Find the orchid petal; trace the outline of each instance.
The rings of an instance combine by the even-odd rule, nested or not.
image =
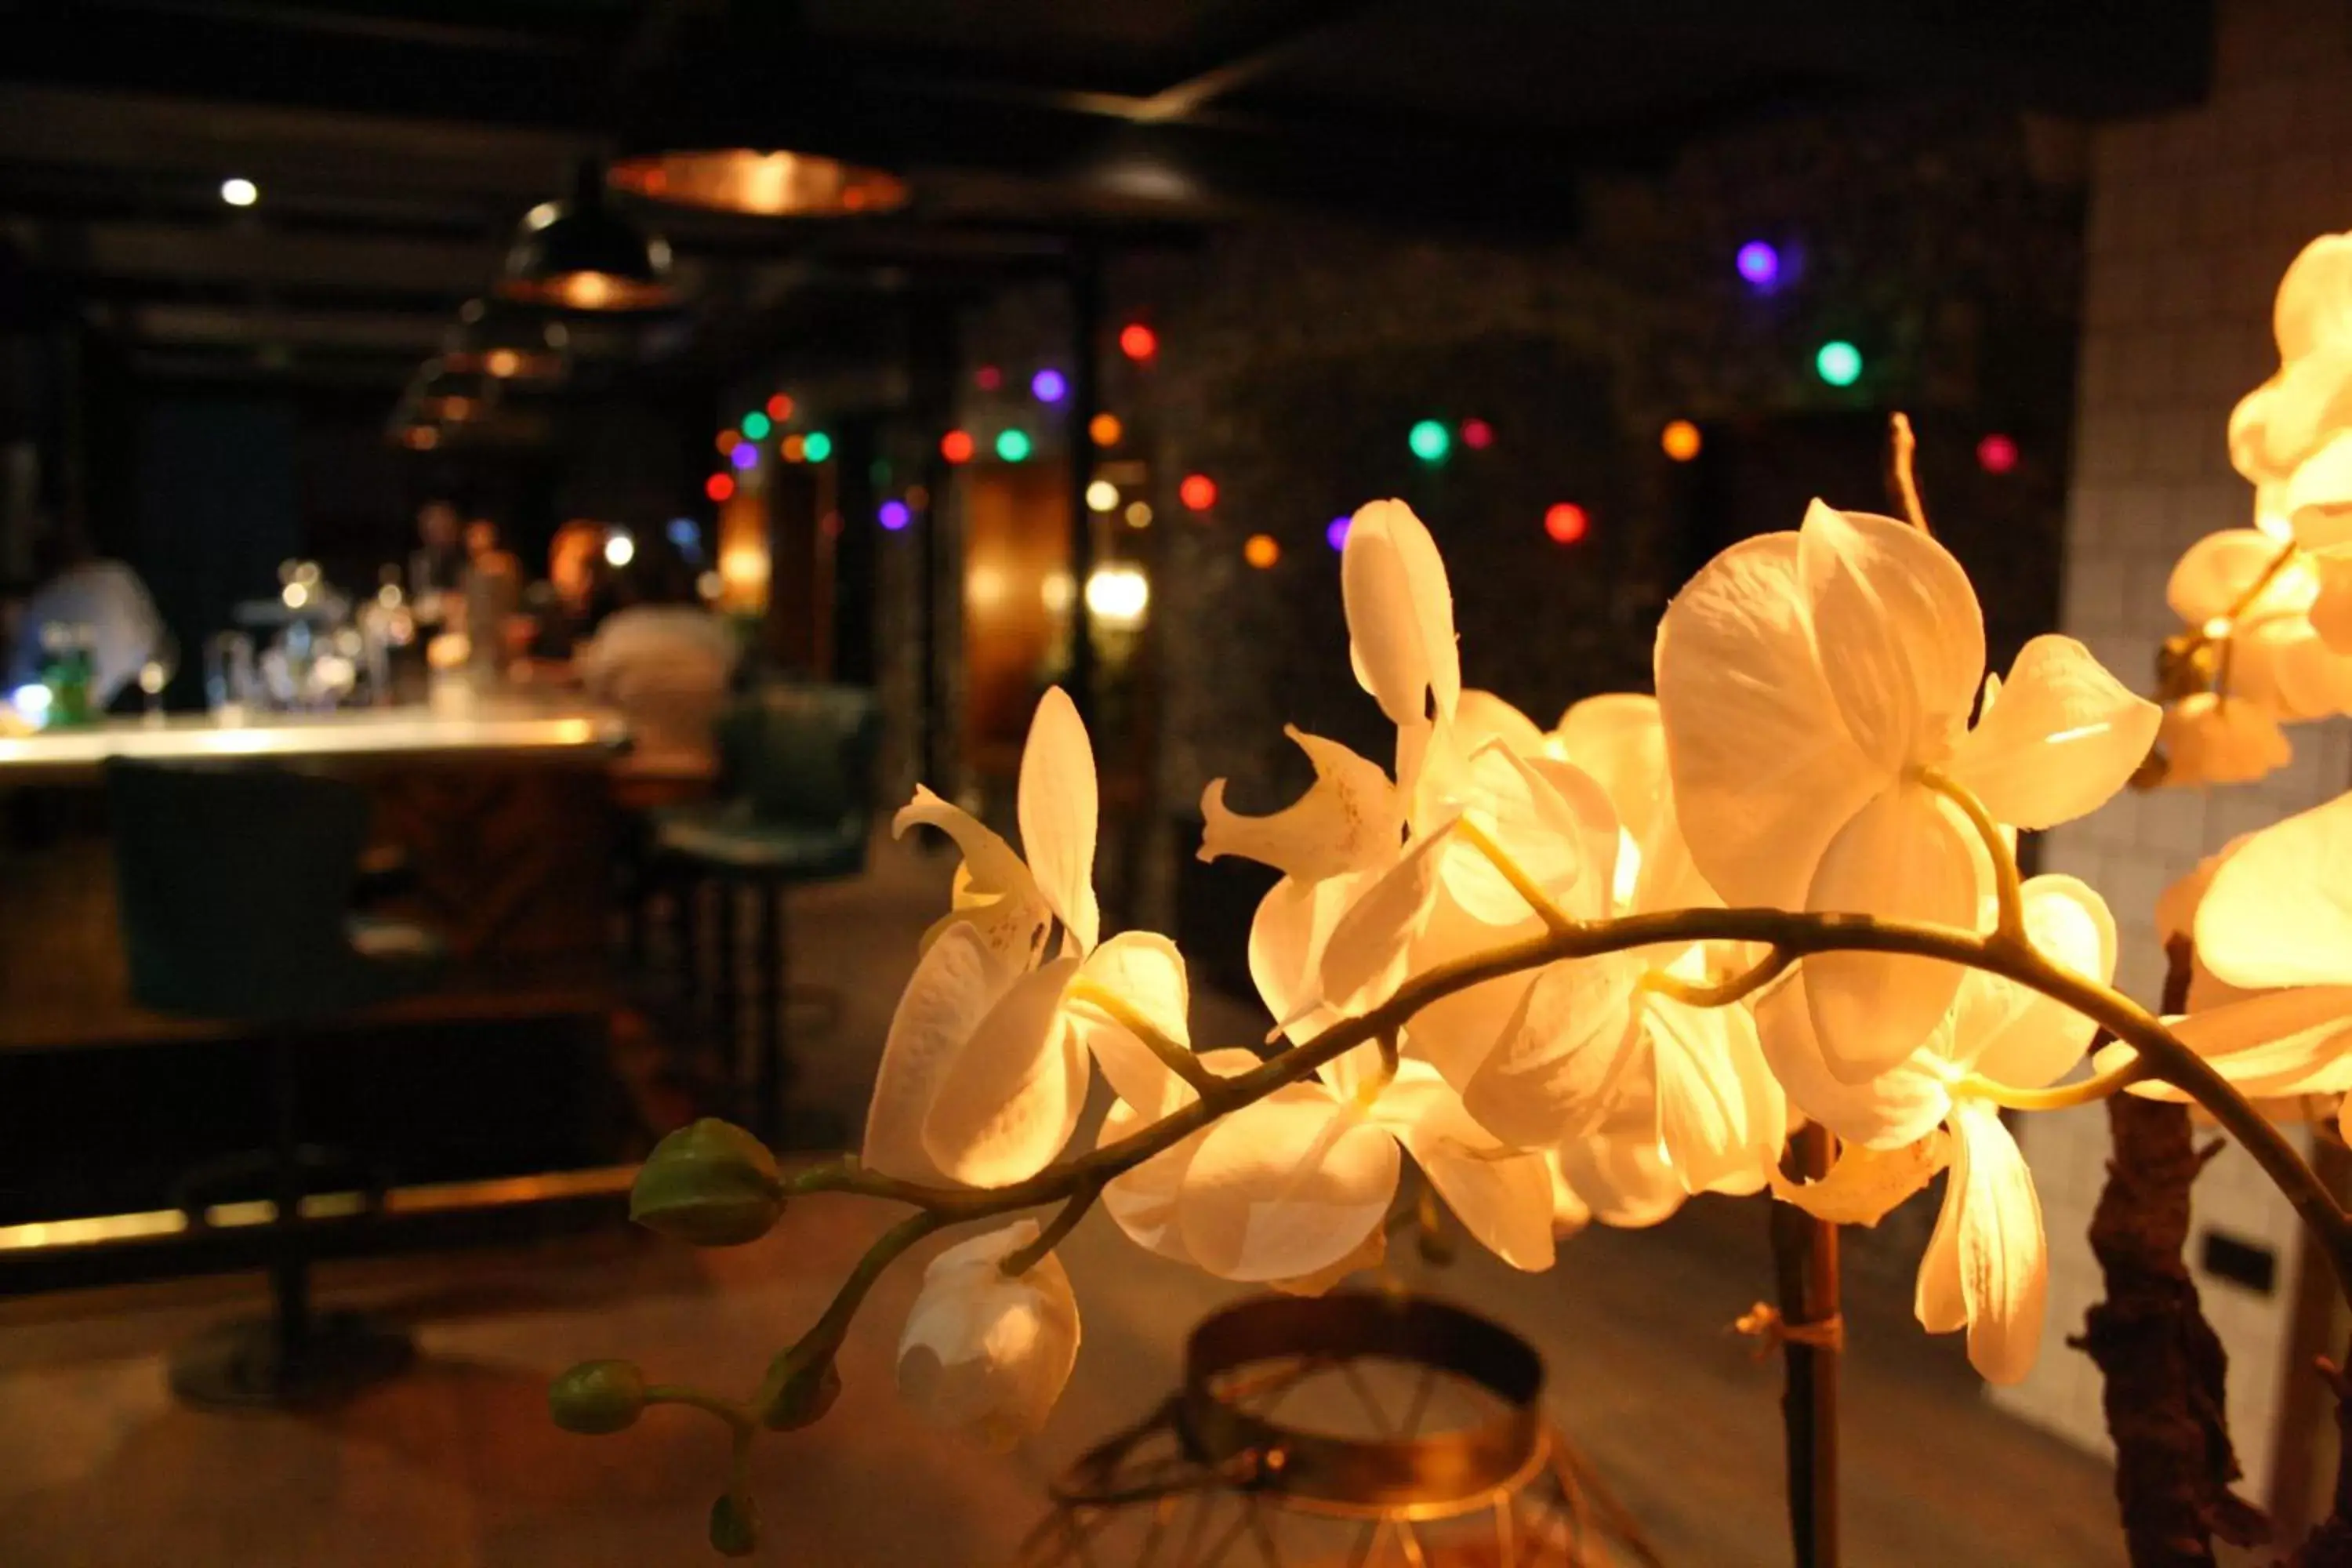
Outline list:
[[[2318,985],[2260,993],[2168,1021],[2174,1034],[2243,1093],[2259,1099],[2352,1090],[2352,985]],[[2146,1083],[2134,1088],[2147,1098],[2179,1100],[2186,1096],[2168,1084]],[[2103,1051],[2102,1062],[2118,1061]]]
[[[2315,553],[2313,564],[2319,588],[2309,614],[2311,627],[2327,649],[2337,656],[2352,656],[2352,549],[2340,544]]]
[[[1838,826],[1890,781],[1851,741],[1820,667],[1806,622],[1796,533],[1774,533],[1739,542],[1712,560],[1667,606],[1654,649],[1656,679],[1675,804],[1694,862],[1727,902],[1782,908],[1799,907],[1817,860]]]
[[[893,817],[893,837],[903,837],[911,826],[929,826],[948,834],[961,854],[951,913],[926,935],[926,948],[952,925],[968,924],[977,929],[991,950],[1004,961],[1024,966],[1035,957],[1053,914],[1027,868],[1003,839],[968,813],[919,784],[911,801]]]
[[[1305,751],[1314,767],[1317,782],[1293,805],[1271,815],[1252,817],[1233,813],[1223,804],[1224,779],[1212,780],[1201,800],[1205,826],[1198,856],[1203,862],[1233,855],[1274,867],[1304,884],[1347,873],[1377,868],[1395,857],[1403,835],[1403,800],[1382,769],[1341,744],[1285,726],[1285,733]]]
[[[1615,857],[1619,833],[1613,813],[1598,784],[1569,764],[1546,759],[1532,761],[1492,742],[1471,760],[1469,797],[1463,802],[1465,814],[1534,884],[1557,903],[1580,885],[1601,890],[1589,913],[1605,913],[1610,868]],[[1531,913],[1529,903],[1479,847],[1458,840],[1443,864],[1447,890],[1466,912],[1490,925],[1511,925]]]
[[[1463,1082],[1463,1102],[1469,1114],[1502,1142],[1518,1147],[1537,1147],[1583,1135],[1596,1129],[1642,1037],[1640,1010],[1634,1005],[1634,988],[1642,972],[1641,961],[1628,952],[1547,965],[1525,990],[1498,1042]]]
[[[923,954],[898,1001],[886,1039],[868,1111],[861,1163],[880,1173],[925,1184],[943,1181],[945,1174],[924,1149],[922,1128],[938,1087],[978,1025],[1014,980],[1014,973],[991,952],[981,933],[967,924],[950,928]]]
[[[1753,1019],[1742,1006],[1698,1007],[1654,994],[1646,998],[1645,1031],[1653,1047],[1656,1090],[1658,1142],[1688,1190],[1756,1192],[1777,1163],[1787,1134],[1786,1100],[1760,1053]]]
[[[2258,705],[2242,700],[2228,700],[2212,692],[2196,692],[2167,706],[2158,733],[2158,744],[2167,756],[2164,784],[2183,785],[2243,783],[2258,779],[2289,763],[2293,752],[2275,718]]]
[[[2308,242],[2284,273],[2274,299],[2273,330],[2282,360],[2293,361],[2352,340],[2352,237],[2327,233]]]
[[[1852,913],[1962,927],[1972,926],[1978,915],[1977,877],[1967,842],[1945,802],[1920,785],[1905,784],[1880,795],[1838,831],[1823,854],[1804,902],[1808,911]],[[1846,1082],[1863,1082],[1902,1061],[1927,1037],[1952,1002],[1963,971],[1941,960],[1855,952],[1822,952],[1805,959],[1800,974],[1829,1070]]]
[[[1303,1040],[1345,1016],[1339,1009],[1328,1005],[1301,1006],[1315,1000],[1318,975],[1331,931],[1373,878],[1368,873],[1356,873],[1305,885],[1286,877],[1265,894],[1254,916],[1247,947],[1251,976],[1267,1010],[1295,1040]]]
[[[1320,1084],[1297,1082],[1230,1114],[1213,1130],[1195,1154],[1177,1202],[1184,1246],[1201,1268],[1223,1279],[1259,1281],[1313,1274],[1346,1258],[1384,1217],[1396,1188],[1400,1165],[1399,1147],[1391,1133],[1370,1123]]]
[[[1426,836],[1407,850],[1398,862],[1370,883],[1335,923],[1321,957],[1318,999],[1349,1009],[1380,999],[1402,979],[1408,951],[1428,921],[1438,897],[1442,859],[1452,845],[1452,833],[1444,830]]]
[[[1889,1212],[1923,1188],[1949,1161],[1948,1138],[1938,1129],[1888,1151],[1849,1142],[1824,1176],[1804,1183],[1789,1182],[1776,1168],[1769,1176],[1773,1195],[1832,1224],[1874,1226]]]
[[[2352,984],[2352,795],[2344,795],[2252,834],[2218,869],[2196,916],[2197,950],[2204,963],[2221,980],[2244,987]]]
[[[1062,1008],[1064,990],[1078,966],[1076,958],[1065,958],[1023,975],[997,1001],[942,1071],[923,1123],[921,1142],[928,1156],[953,1180],[984,1188],[1009,1185],[1040,1171],[1069,1140],[1084,1100],[1087,1079],[1087,1057],[1070,1044]]]
[[[2352,431],[2339,430],[2328,437],[2298,464],[2281,492],[2278,504],[2287,516],[2295,543],[2308,550],[2332,549],[2352,542]],[[2281,576],[2309,576],[2291,564]],[[2281,548],[2273,542],[2272,555]],[[2344,367],[2352,374],[2352,363]],[[2350,412],[2339,405],[2338,412]]]
[[[1080,954],[1092,950],[1099,937],[1100,913],[1092,880],[1097,838],[1098,806],[1096,768],[1089,737],[1074,703],[1059,687],[1053,687],[1039,702],[1024,751],[1018,787],[1018,813],[1026,860],[1042,896],[1073,937]]]
[[[1581,700],[1564,711],[1556,733],[1560,754],[1594,778],[1602,786],[1622,826],[1638,842],[1647,842],[1669,801],[1665,733],[1657,699],[1645,694],[1610,693]]]
[[[1960,1194],[1955,1236],[1958,1284],[1967,1316],[1969,1358],[1979,1373],[1996,1384],[2013,1384],[2028,1374],[2040,1350],[2046,1307],[2047,1256],[2042,1214],[2030,1170],[2011,1136],[1991,1106],[1962,1101],[1953,1118],[1955,1139],[1950,1182]]]
[[[1959,563],[1923,531],[1873,514],[1843,512],[1814,500],[1799,533],[1798,564],[1822,670],[1846,728],[1862,752],[1883,773],[1897,773],[1916,763],[1933,760],[1927,752],[1963,722],[1975,700],[1985,663],[1981,612]]]
[[[1511,1152],[1468,1114],[1457,1094],[1426,1064],[1405,1062],[1375,1104],[1374,1118],[1395,1133],[1465,1228],[1484,1246],[1515,1268],[1534,1272],[1549,1268],[1554,1260],[1553,1197],[1550,1175],[1540,1152]]]
[[[1079,964],[1077,978],[1117,997],[1175,1045],[1189,1047],[1189,991],[1183,958],[1172,941],[1156,932],[1124,931],[1100,945]],[[1074,1042],[1090,1050],[1113,1090],[1125,1101],[1156,1115],[1192,1097],[1188,1088],[1146,1043],[1098,1005],[1080,995],[1073,998],[1066,1016]]]
[[[1488,743],[1499,741],[1511,752],[1524,756],[1540,755],[1544,749],[1545,734],[1522,710],[1493,692],[1477,689],[1463,689],[1452,724],[1456,745],[1465,753],[1475,753]]]
[[[1100,1201],[1115,1221],[1135,1244],[1180,1262],[1192,1263],[1178,1219],[1178,1200],[1192,1161],[1215,1124],[1212,1122],[1107,1182]],[[1123,1099],[1114,1100],[1106,1113],[1096,1142],[1097,1149],[1110,1147],[1161,1118],[1146,1112]],[[1202,1064],[1220,1077],[1236,1076],[1259,1065],[1259,1058],[1246,1050],[1226,1047],[1202,1054]],[[1184,1101],[1192,1099],[1191,1089],[1178,1082]]]
[[[2055,1082],[2081,1058],[2097,1027],[2094,1022],[2065,1004],[2021,984],[1973,970],[1962,984],[1952,1030],[1952,1059],[1987,1079],[2012,1087],[2035,1088]],[[2112,982],[2117,949],[2115,921],[2098,892],[2073,877],[2044,874],[2027,880],[2021,889],[2025,929],[2032,946],[2057,965],[2098,986]]]
[[[2046,828],[2093,811],[2121,789],[2146,758],[2161,721],[2161,709],[2126,690],[2078,641],[2055,635],[2032,638],[2021,650],[1997,705],[1960,741],[1948,766],[1954,779],[1973,790],[1997,821],[2032,831]]]
[[[1688,1196],[1678,1175],[1661,1152],[1654,1139],[1594,1136],[1563,1144],[1558,1152],[1561,1173],[1567,1184],[1588,1207],[1591,1218],[1618,1228],[1639,1228],[1656,1225],[1674,1215]]]
[[[2206,535],[2189,547],[2175,565],[2167,584],[2167,604],[2188,626],[2201,627],[2216,617],[2249,621],[2300,613],[2309,607],[2315,587],[2309,574],[2291,569],[2273,574],[2271,570],[2284,545],[2259,529],[2231,529]],[[2246,593],[2268,575],[2269,580],[2255,600],[2244,604]]]
[[[1864,1082],[1849,1083],[1832,1074],[1819,1045],[1801,979],[1792,975],[1762,994],[1754,1004],[1760,1047],[1772,1072],[1795,1108],[1849,1142],[1885,1150],[1913,1143],[1944,1121],[1951,1102],[1944,1081],[1916,1056]]]
[[[1406,1025],[1402,1043],[1404,1052],[1433,1064],[1458,1089],[1465,1089],[1478,1067],[1496,1048],[1534,979],[1524,971],[1460,989],[1424,1005]],[[1410,951],[1407,967],[1416,973],[1484,951],[1538,936],[1544,929],[1541,921],[1528,913],[1517,925],[1498,928],[1477,921],[1441,891],[1425,928]]]
[[[1442,559],[1425,526],[1402,500],[1371,501],[1353,516],[1342,553],[1342,591],[1351,641],[1351,661],[1365,689],[1374,696],[1391,721],[1402,728],[1427,719],[1432,693],[1440,718],[1453,714],[1461,690],[1452,597]]]

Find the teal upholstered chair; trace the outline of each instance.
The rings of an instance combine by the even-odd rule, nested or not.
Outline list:
[[[404,1337],[350,1314],[313,1314],[300,1206],[310,1167],[326,1161],[299,1142],[298,1055],[305,1031],[431,984],[441,951],[428,932],[406,922],[358,917],[350,912],[368,819],[365,795],[350,784],[266,767],[184,767],[112,761],[106,767],[122,937],[134,1001],[159,1013],[234,1026],[268,1041],[272,1141],[266,1157],[225,1161],[226,1169],[266,1172],[272,1200],[272,1316],[226,1326],[182,1349],[171,1363],[173,1388],[189,1402],[208,1405],[289,1405],[333,1395],[405,1366],[411,1353]],[[191,1197],[182,1206],[201,1225],[206,1204]]]
[[[719,884],[715,1009],[731,1074],[737,1072],[740,1025],[736,914],[740,893],[748,887],[755,895],[757,1055],[752,1074],[752,1121],[771,1140],[781,1136],[783,1094],[793,1068],[788,1036],[784,891],[793,885],[857,875],[866,863],[872,816],[872,771],[879,725],[871,692],[845,687],[776,684],[753,690],[730,706],[718,722],[721,797],[716,804],[672,810],[656,818],[656,843],[680,915],[678,947],[689,993],[696,954],[690,921],[699,882]]]

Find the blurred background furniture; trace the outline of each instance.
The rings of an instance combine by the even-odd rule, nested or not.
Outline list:
[[[875,698],[862,688],[779,682],[760,687],[727,708],[717,727],[721,793],[718,801],[656,814],[656,876],[674,898],[680,988],[689,1007],[696,1004],[700,957],[694,916],[704,885],[716,889],[712,1010],[731,1092],[751,1095],[751,1121],[772,1142],[784,1136],[784,1098],[792,1074],[784,909],[786,889],[795,885],[856,876],[865,868],[872,824],[873,769],[878,730]],[[740,906],[746,892],[753,902],[751,1011],[757,1015],[751,1072],[741,1070],[742,980]],[[823,991],[803,994],[822,1003]]]
[[[272,1217],[272,1316],[226,1325],[184,1346],[171,1363],[172,1386],[182,1398],[202,1405],[290,1405],[332,1396],[401,1370],[412,1355],[405,1335],[349,1313],[315,1314],[310,1296],[303,1200],[315,1176],[336,1163],[300,1141],[299,1055],[309,1029],[429,985],[440,968],[442,945],[420,924],[351,911],[369,818],[366,795],[352,784],[265,766],[199,767],[113,760],[105,773],[116,828],[118,900],[132,995],[138,1005],[177,1016],[229,1023],[259,1031],[268,1038],[271,1140],[266,1161],[233,1160],[190,1179],[182,1203],[191,1225],[201,1225],[215,1201],[246,1194],[239,1180],[265,1174]],[[372,1176],[362,1185],[372,1205],[380,1201],[383,1182]]]

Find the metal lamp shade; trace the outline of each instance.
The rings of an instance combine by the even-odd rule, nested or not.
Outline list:
[[[568,202],[541,204],[527,214],[519,227],[497,289],[508,300],[583,311],[654,310],[674,304],[678,295],[670,279],[671,252],[665,239],[638,228],[602,202],[595,176],[583,174],[579,192]]]
[[[815,218],[866,215],[889,211],[906,204],[907,184],[894,174],[818,154],[735,147],[654,152],[616,161],[608,174],[612,185],[650,200],[757,216]]]

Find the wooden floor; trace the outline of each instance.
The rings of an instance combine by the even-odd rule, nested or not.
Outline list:
[[[725,1448],[714,1423],[684,1411],[657,1411],[632,1433],[589,1440],[555,1431],[545,1416],[546,1379],[577,1358],[625,1353],[658,1377],[749,1388],[771,1353],[806,1323],[889,1211],[858,1199],[801,1204],[761,1245],[701,1255],[629,1232],[551,1242],[534,1249],[338,1266],[321,1279],[330,1300],[376,1307],[414,1324],[425,1357],[414,1373],[331,1413],[221,1417],[177,1408],[164,1393],[161,1360],[171,1346],[222,1315],[259,1306],[257,1281],[203,1281],[0,1304],[0,1563],[9,1568],[276,1568],[283,1563],[358,1568],[615,1568],[712,1561],[700,1541]],[[1724,1568],[1785,1563],[1775,1364],[1727,1326],[1766,1289],[1763,1215],[1754,1205],[1716,1202],[1654,1232],[1587,1234],[1546,1277],[1519,1276],[1480,1254],[1441,1272],[1411,1264],[1412,1282],[1473,1304],[1534,1340],[1549,1360],[1557,1417],[1671,1563]],[[1042,1480],[1097,1437],[1143,1415],[1171,1389],[1183,1331],[1233,1289],[1139,1252],[1097,1214],[1064,1249],[1083,1311],[1085,1342],[1069,1393],[1042,1438],[1007,1458],[971,1453],[914,1422],[890,1389],[890,1356],[920,1265],[904,1262],[878,1286],[845,1352],[844,1400],[819,1428],[763,1442],[754,1468],[773,1563],[979,1565],[1003,1563],[1042,1510]],[[2106,1468],[1991,1409],[1950,1340],[1928,1341],[1907,1319],[1907,1290],[1881,1287],[1853,1304],[1845,1400],[1845,1533],[1851,1567],[2119,1564]],[[892,855],[865,885],[805,896],[794,927],[802,975],[847,986],[840,1026],[812,1060],[807,1092],[856,1116],[912,940],[941,900],[947,865]],[[1204,1039],[1246,1028],[1244,1014],[1207,1004]]]

